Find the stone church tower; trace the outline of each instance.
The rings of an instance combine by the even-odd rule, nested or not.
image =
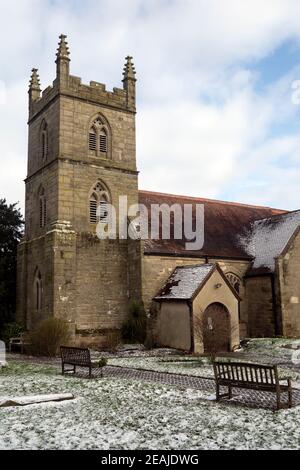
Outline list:
[[[108,338],[119,331],[126,316],[130,299],[139,299],[141,294],[140,278],[141,254],[139,242],[124,239],[100,240],[96,235],[96,227],[98,220],[97,208],[109,202],[118,207],[119,196],[127,196],[129,205],[138,203],[138,175],[136,167],[135,105],[136,99],[136,85],[135,70],[130,57],[126,59],[123,82],[123,89],[115,88],[110,93],[102,83],[92,82],[88,85],[82,84],[81,79],[70,75],[70,55],[65,35],[61,35],[56,61],[56,80],[42,94],[37,70],[33,68],[29,91],[29,126],[28,171],[26,182],[25,236],[19,247],[18,262],[18,301],[17,310],[18,320],[26,324],[29,329],[42,319],[54,316],[68,322],[76,344],[104,345]]]

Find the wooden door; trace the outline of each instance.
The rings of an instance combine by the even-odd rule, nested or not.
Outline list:
[[[226,307],[219,303],[213,303],[206,309],[203,315],[203,336],[204,352],[209,353],[215,353],[226,352],[230,351],[230,318],[229,313]]]

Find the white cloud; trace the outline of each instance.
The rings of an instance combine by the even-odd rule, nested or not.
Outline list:
[[[4,82],[0,80],[0,107],[1,105],[3,106],[7,101],[6,89],[5,82]]]
[[[245,202],[270,205],[289,208],[300,206],[299,194],[295,190],[294,185],[287,185],[283,193],[277,170],[280,158],[280,166],[292,164],[294,168],[300,169],[300,160],[297,151],[299,143],[298,137],[288,134],[275,139],[270,132],[271,127],[293,119],[297,109],[290,101],[289,76],[282,79],[261,97],[254,92],[252,76],[246,71],[240,71],[216,91],[216,103],[205,104],[191,101],[167,104],[161,107],[145,107],[138,122],[138,150],[143,155],[140,182],[144,188],[197,196],[218,197],[225,192],[231,198]],[[286,168],[286,176],[291,179],[292,171]]]
[[[225,193],[237,199],[294,208],[300,205],[300,198],[295,189],[300,166],[297,151],[297,136],[288,131],[277,138],[272,134],[272,128],[295,118],[298,109],[292,106],[289,94],[291,80],[299,77],[283,72],[284,77],[270,89],[259,95],[254,90],[259,73],[248,70],[245,64],[266,57],[286,40],[291,38],[298,42],[300,38],[300,2],[296,0],[244,0],[176,0],[172,1],[154,0],[147,2],[140,0],[95,0],[77,1],[23,0],[18,2],[18,7],[7,0],[0,0],[0,59],[1,81],[5,82],[7,101],[0,105],[0,197],[5,196],[11,201],[23,199],[23,185],[21,181],[25,176],[27,145],[26,141],[27,85],[31,67],[39,66],[43,88],[52,82],[55,71],[55,54],[59,33],[66,32],[70,40],[72,73],[83,77],[84,81],[95,80],[107,83],[110,88],[121,85],[123,58],[129,53],[134,55],[138,76],[138,161],[141,171],[140,186],[149,189],[203,196],[218,197]],[[285,169],[277,162],[281,154],[289,163]],[[282,185],[280,174],[288,179],[284,193],[280,190]]]

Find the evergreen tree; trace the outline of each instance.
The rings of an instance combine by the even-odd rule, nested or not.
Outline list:
[[[4,324],[9,322],[14,321],[16,308],[16,273],[17,247],[23,233],[23,226],[24,224],[22,216],[16,204],[8,205],[5,199],[0,199],[0,331]]]

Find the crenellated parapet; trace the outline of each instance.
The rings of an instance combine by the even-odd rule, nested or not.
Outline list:
[[[136,80],[135,76],[136,74],[131,57],[127,57],[124,69],[123,88],[115,88],[111,91],[107,90],[105,84],[99,83],[95,81],[91,81],[89,85],[82,83],[81,78],[70,75],[70,54],[68,45],[65,35],[61,35],[58,50],[56,56],[56,77],[52,86],[47,87],[41,94],[39,79],[37,69],[33,69],[30,83],[29,96],[29,120],[31,120],[59,95],[63,95],[106,107],[116,109],[120,109],[132,113],[136,113]]]

